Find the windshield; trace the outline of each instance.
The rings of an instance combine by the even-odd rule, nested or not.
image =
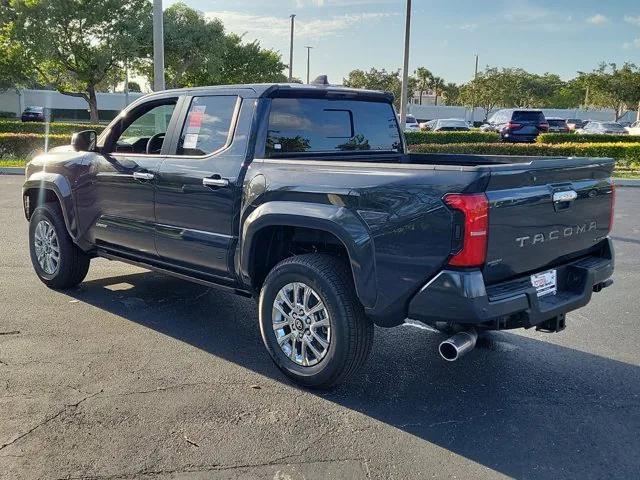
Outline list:
[[[465,120],[449,119],[444,119],[446,120],[441,120],[438,122],[438,126],[460,127],[468,127],[468,125]]]
[[[541,111],[514,111],[513,114],[512,121],[517,122],[545,122],[545,117]]]
[[[402,144],[392,104],[383,102],[332,99],[297,98],[274,98],[272,102],[269,122],[266,151],[271,157],[289,153],[319,153],[365,151],[372,150],[394,152],[398,152]]]

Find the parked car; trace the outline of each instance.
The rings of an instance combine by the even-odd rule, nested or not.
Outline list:
[[[568,119],[567,118],[566,123],[570,131],[575,131],[575,130],[583,128],[588,122],[588,120],[573,119]]]
[[[533,142],[540,133],[545,133],[549,130],[549,125],[542,111],[538,110],[518,109],[504,109],[498,111],[490,118],[488,122],[490,126],[486,131],[495,131],[499,133],[503,141],[516,142]]]
[[[332,86],[263,84],[231,87],[205,87],[155,92],[131,103],[99,136],[92,130],[75,133],[70,148],[37,156],[27,164],[21,200],[29,227],[29,250],[35,273],[44,284],[55,289],[71,289],[83,281],[95,256],[121,261],[256,299],[261,339],[276,365],[293,380],[308,387],[328,388],[352,376],[365,361],[373,342],[374,324],[393,328],[409,318],[454,334],[438,346],[441,357],[452,362],[475,347],[478,331],[534,327],[549,333],[565,328],[565,314],[588,303],[593,293],[610,285],[614,264],[611,231],[614,204],[613,159],[408,153],[395,116],[392,94]]]
[[[421,129],[416,117],[410,114],[407,114],[406,119],[406,121],[404,131],[407,132],[419,132]],[[399,115],[398,118],[399,120]]]
[[[463,119],[437,119],[432,129],[434,131],[470,131],[469,125],[467,121]]]
[[[434,118],[434,120],[427,121],[425,122],[421,122],[419,125],[421,130],[424,131],[432,131],[438,120]]]
[[[640,135],[640,120],[634,122],[628,127],[626,127],[626,129],[630,135]]]
[[[576,133],[584,135],[593,134],[599,134],[622,135],[629,134],[629,131],[624,128],[623,126],[616,122],[609,122],[591,121],[581,129],[577,130]]]
[[[553,117],[549,117],[547,120],[549,126],[548,133],[570,133],[570,130],[565,119]]]
[[[45,111],[44,107],[38,106],[27,106],[21,115],[21,122],[45,122]]]

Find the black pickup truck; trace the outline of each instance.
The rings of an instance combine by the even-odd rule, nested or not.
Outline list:
[[[452,361],[474,347],[478,331],[533,327],[550,333],[564,329],[566,312],[584,306],[593,294],[612,283],[613,253],[610,237],[614,205],[613,160],[606,158],[552,158],[408,153],[389,94],[329,86],[276,84],[170,90],[148,95],[131,104],[98,136],[92,130],[75,134],[70,145],[37,157],[27,165],[23,195],[25,215],[30,222],[30,253],[36,273],[47,286],[58,289],[74,287],[84,279],[92,257],[119,260],[258,299],[260,329],[265,346],[282,372],[305,386],[328,388],[349,377],[365,362],[372,343],[374,324],[388,328],[412,319],[453,335],[440,345],[440,355]]]

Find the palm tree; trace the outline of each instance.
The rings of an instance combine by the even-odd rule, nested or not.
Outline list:
[[[426,67],[420,67],[415,70],[415,75],[417,82],[417,87],[419,94],[419,104],[422,105],[422,99],[423,93],[429,89],[433,79],[433,75]]]
[[[440,77],[434,76],[430,84],[430,88],[433,92],[435,96],[434,106],[435,104],[437,107],[439,93],[441,93],[445,87],[446,85],[444,79]]]

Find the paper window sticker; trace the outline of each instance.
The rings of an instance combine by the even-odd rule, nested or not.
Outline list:
[[[187,128],[188,133],[198,133],[202,125],[204,118],[206,107],[205,105],[196,105],[191,108],[188,119]]]
[[[278,143],[274,144],[273,148],[276,150],[280,150],[282,149],[282,145]]]
[[[183,148],[186,149],[196,149],[198,140],[198,134],[186,134],[184,138],[183,144]]]

